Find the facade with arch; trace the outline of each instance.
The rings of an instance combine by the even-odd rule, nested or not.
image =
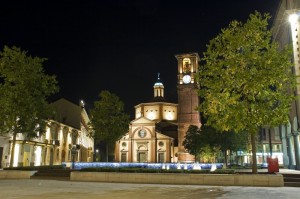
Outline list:
[[[56,114],[50,119],[48,121],[45,134],[33,139],[27,140],[22,134],[18,134],[16,143],[13,163],[13,167],[22,166],[31,166],[54,165],[60,165],[64,162],[72,162],[72,157],[76,161],[85,162],[89,162],[93,161],[94,140],[88,136],[90,130],[88,126],[89,120],[88,116],[82,104],[76,105],[64,99],[60,99],[50,104],[54,109]],[[1,161],[2,167],[9,167],[11,142],[12,138],[11,136],[5,136],[6,139],[0,138],[0,146],[3,146],[4,151],[3,152],[4,156]],[[72,149],[76,148],[75,153],[72,154]]]

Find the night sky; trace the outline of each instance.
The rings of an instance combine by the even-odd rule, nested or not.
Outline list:
[[[85,102],[87,109],[91,109],[101,90],[107,90],[119,96],[124,103],[126,112],[133,116],[134,106],[143,102],[148,102],[153,96],[153,86],[157,79],[157,73],[161,73],[161,80],[165,87],[165,96],[170,102],[177,103],[177,60],[173,55],[183,53],[198,52],[201,58],[210,39],[214,37],[234,19],[244,22],[250,14],[256,10],[263,13],[267,12],[274,16],[280,0],[214,0],[209,1],[197,0],[88,0],[32,1],[28,0],[18,1],[10,0],[0,4],[0,47],[1,51],[4,45],[15,46],[27,51],[29,55],[48,58],[44,65],[47,74],[56,74],[59,84],[60,92],[49,99],[54,100],[63,97],[77,104],[82,98]]]

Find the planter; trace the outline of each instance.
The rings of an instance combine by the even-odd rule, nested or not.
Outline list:
[[[284,186],[283,176],[279,174],[226,174],[197,174],[155,173],[133,173],[111,172],[83,172],[75,171],[71,173],[70,181],[106,182],[136,183],[155,184],[172,184],[195,185],[207,185],[230,186],[251,186],[280,187]]]

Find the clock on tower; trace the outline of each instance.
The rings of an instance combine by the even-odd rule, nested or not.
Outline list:
[[[195,157],[187,152],[182,144],[187,131],[190,125],[195,125],[201,127],[199,111],[195,110],[199,103],[199,98],[197,93],[198,89],[198,85],[195,79],[195,75],[198,71],[199,56],[198,53],[189,53],[187,54],[181,54],[175,55],[178,62],[178,79],[177,83],[178,101],[178,157],[178,162],[195,162]]]

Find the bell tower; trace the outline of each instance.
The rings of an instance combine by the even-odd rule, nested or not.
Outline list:
[[[158,73],[158,75],[157,82],[155,83],[153,87],[154,89],[154,98],[164,98],[164,86],[160,80],[160,73]]]
[[[187,152],[182,144],[187,131],[190,125],[194,125],[199,127],[201,126],[200,119],[200,115],[196,108],[199,105],[198,88],[199,87],[195,79],[195,76],[198,71],[199,56],[198,53],[189,53],[185,54],[179,54],[175,56],[178,62],[178,78],[177,82],[178,104],[178,162],[195,162],[195,157]]]

